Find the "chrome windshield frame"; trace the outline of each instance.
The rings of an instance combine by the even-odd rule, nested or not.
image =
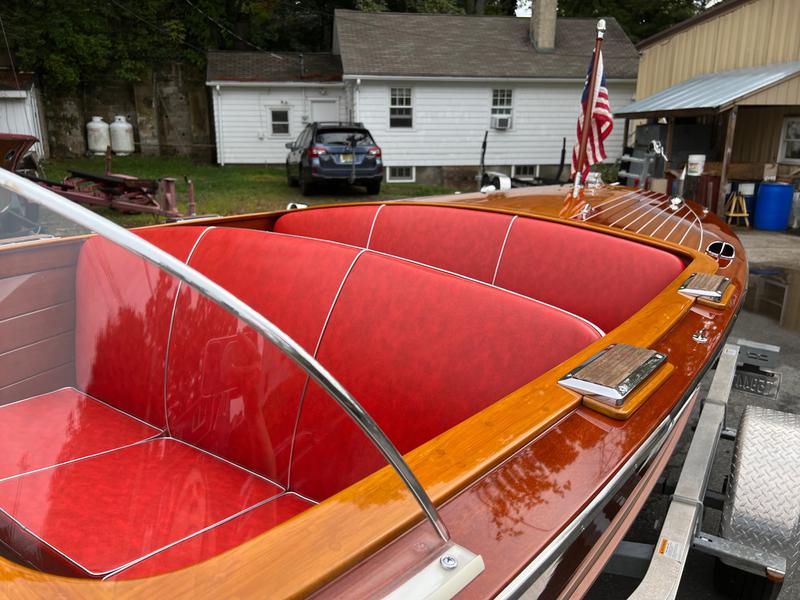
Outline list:
[[[25,178],[0,168],[0,186],[65,218],[89,230],[137,255],[177,278],[200,294],[252,327],[287,355],[329,394],[360,428],[401,478],[442,540],[448,543],[450,536],[434,504],[400,453],[370,415],[332,374],[294,340],[260,313],[218,284],[161,249],[105,218]]]

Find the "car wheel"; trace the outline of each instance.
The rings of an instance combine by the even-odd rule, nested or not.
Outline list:
[[[372,195],[376,195],[380,193],[381,181],[376,181],[374,182],[370,182],[366,184],[366,190],[367,194]]]
[[[313,191],[313,184],[309,177],[307,177],[301,170],[299,178],[300,191],[303,196],[308,196],[312,195]]]
[[[297,187],[299,184],[297,178],[291,176],[290,171],[290,166],[287,161],[286,166],[286,171],[287,183],[289,187]]]

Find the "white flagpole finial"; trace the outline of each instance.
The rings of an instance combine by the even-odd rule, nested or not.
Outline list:
[[[597,29],[598,37],[604,37],[604,34],[606,30],[606,23],[605,19],[599,19],[597,23]]]

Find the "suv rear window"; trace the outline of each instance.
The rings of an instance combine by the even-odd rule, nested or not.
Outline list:
[[[354,135],[361,138],[357,142],[357,146],[373,146],[375,144],[368,132],[364,130],[346,130],[339,129],[335,130],[318,130],[316,137],[316,143],[323,144],[340,144],[345,145],[349,144],[348,138]]]

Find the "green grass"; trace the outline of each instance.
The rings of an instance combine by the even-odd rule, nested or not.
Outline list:
[[[181,157],[154,157],[131,156],[113,158],[111,171],[146,178],[156,179],[169,176],[176,177],[180,211],[186,212],[186,187],[184,176],[194,180],[198,214],[211,214],[228,215],[284,209],[289,202],[301,202],[310,205],[337,202],[351,202],[385,200],[450,193],[450,188],[420,184],[384,184],[380,195],[367,196],[361,187],[342,186],[307,198],[302,196],[297,188],[292,188],[287,185],[284,169],[245,165],[222,167],[205,163],[193,163],[190,159]],[[46,179],[61,180],[68,174],[68,169],[99,173],[103,173],[104,157],[94,157],[66,160],[51,160],[44,165]],[[128,227],[146,225],[163,222],[163,218],[145,214],[131,215],[108,209],[96,209],[103,215],[120,224]]]

